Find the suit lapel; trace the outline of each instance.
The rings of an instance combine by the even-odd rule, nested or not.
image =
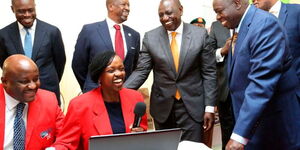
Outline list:
[[[162,31],[161,29],[159,38],[160,44],[160,46],[159,45],[158,48],[159,50],[159,47],[161,47],[163,51],[167,57],[167,61],[170,67],[171,67],[172,73],[173,71],[175,78],[176,76],[176,72],[175,65],[174,63],[172,54],[170,46],[169,37],[167,31],[162,27],[161,26]]]
[[[127,57],[129,53],[134,53],[132,52],[132,48],[133,48],[135,47],[131,45],[134,43],[134,42],[132,38],[134,37],[132,37],[133,35],[128,31],[128,27],[124,25],[123,26],[124,34],[126,34],[122,36],[125,38],[127,50],[127,56],[126,54],[124,60],[126,60],[126,56]]]
[[[130,128],[129,128],[133,121],[133,111],[132,103],[130,101],[132,100],[128,99],[128,97],[123,91],[125,90],[121,90],[120,93],[121,106],[124,120],[125,128],[127,133],[131,132],[130,131]],[[132,112],[132,113],[123,113],[125,112]]]
[[[39,115],[40,109],[39,100],[37,97],[35,100],[29,103],[28,104],[28,110],[27,121],[26,138],[26,143],[25,147],[28,147],[28,144],[32,136],[33,130],[34,129],[35,129],[37,124],[36,123],[39,119],[40,116]]]
[[[108,50],[113,50],[112,40],[111,42],[111,40],[109,31],[108,26],[106,20],[105,20],[101,22],[100,22],[98,26],[97,30],[101,38],[105,45]]]
[[[188,27],[185,23],[183,23],[183,27],[182,40],[180,50],[179,66],[178,69],[178,74],[177,78],[178,77],[183,67],[187,53],[188,53],[188,48],[189,50],[191,40],[191,36],[190,34],[191,32]]]
[[[44,29],[43,29],[44,27],[41,22],[37,19],[36,18],[37,23],[36,25],[35,34],[33,46],[32,53],[32,60],[34,60],[35,61],[39,50],[45,37],[46,37],[46,33]]]
[[[232,72],[235,62],[237,56],[240,51],[242,51],[242,49],[240,49],[241,46],[244,41],[244,39],[247,34],[253,18],[256,11],[255,6],[251,5],[247,13],[244,18],[243,22],[241,22],[241,26],[239,32],[238,31],[238,36],[234,50],[234,54],[229,61],[229,76],[229,80],[230,82]],[[231,51],[229,54],[230,55],[232,55]],[[246,40],[245,42],[247,42]]]
[[[287,5],[283,3],[281,3],[281,7],[279,15],[279,19],[282,24],[285,25],[287,16],[288,16],[287,7]]]
[[[2,83],[0,86],[0,147],[3,147],[4,141],[4,137],[5,121],[5,110],[6,110],[5,106],[6,106],[5,102],[5,98]]]
[[[15,52],[13,53],[25,54],[23,48],[21,39],[19,31],[18,23],[17,22],[13,23],[13,24],[10,29],[11,34],[10,35],[11,41],[13,41],[13,45],[15,46]]]
[[[94,114],[93,119],[93,123],[95,127],[98,132],[99,135],[109,134],[113,134],[112,129],[110,123],[109,117],[104,103],[102,95],[100,91],[100,88],[98,88],[98,89],[94,91],[94,95],[97,95],[97,98],[95,98],[94,103],[93,112]]]

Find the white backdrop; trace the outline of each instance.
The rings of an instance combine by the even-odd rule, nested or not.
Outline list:
[[[62,93],[66,101],[68,101],[77,95],[80,91],[80,89],[71,68],[71,63],[76,40],[81,29],[84,24],[96,22],[103,20],[107,15],[105,3],[106,0],[36,0],[36,6],[37,18],[47,22],[56,26],[61,30],[67,57],[67,61],[63,78],[60,84]],[[128,25],[141,33],[141,40],[142,40],[144,33],[160,25],[158,14],[158,7],[160,0],[130,0],[130,14],[128,20],[124,24]],[[215,19],[215,14],[212,8],[212,0],[181,0],[183,7],[183,12],[182,21],[189,22],[197,17],[203,17],[207,21],[207,29]],[[0,0],[0,28],[2,28],[14,21],[15,21],[15,17],[11,10],[11,0]],[[152,82],[152,75],[151,75],[144,86],[145,87],[150,87]]]

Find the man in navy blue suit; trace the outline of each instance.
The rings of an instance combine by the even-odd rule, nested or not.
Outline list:
[[[98,86],[90,78],[88,71],[88,67],[93,56],[97,53],[101,51],[110,50],[115,50],[116,52],[121,49],[119,48],[116,49],[116,44],[121,41],[116,41],[116,30],[115,25],[119,25],[121,33],[124,52],[124,62],[126,75],[126,79],[131,73],[135,68],[137,63],[140,47],[140,35],[138,32],[127,26],[122,24],[125,20],[126,21],[130,11],[129,4],[129,0],[106,0],[106,5],[108,13],[108,17],[103,21],[85,25],[80,33],[76,44],[72,62],[72,68],[74,73],[81,88],[82,92],[86,92]]]
[[[62,77],[66,60],[65,52],[60,30],[56,27],[40,20],[36,19],[35,2],[34,0],[12,0],[12,4],[11,8],[16,17],[17,21],[14,22],[0,30],[0,64],[2,68],[4,60],[9,56],[15,54],[23,54],[27,56],[33,60],[37,65],[40,72],[40,76],[41,88],[51,91],[55,93],[58,100],[58,104],[60,104],[60,92],[59,83]]]
[[[248,4],[248,0],[213,0],[213,6],[214,10],[217,14],[217,18],[226,28],[235,29],[238,35],[235,45],[228,55],[228,78],[230,92],[232,99],[234,114],[236,122],[234,128],[230,141],[226,145],[226,150],[241,150],[245,149],[256,150],[280,150],[284,149],[291,150],[296,150],[300,149],[300,107],[297,95],[300,91],[300,84],[295,71],[291,64],[293,60],[289,48],[285,29],[280,24],[277,18],[272,15],[253,6]]]
[[[300,79],[300,5],[298,4],[287,4],[280,2],[282,1],[274,0],[253,0],[253,4],[258,8],[262,9],[271,13],[276,16],[286,29],[289,41],[289,47],[291,52],[294,59],[293,66],[296,70],[298,78]]]

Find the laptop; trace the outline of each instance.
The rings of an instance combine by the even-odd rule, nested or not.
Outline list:
[[[182,132],[180,128],[176,128],[174,129],[169,129],[152,131],[144,132],[133,133],[115,134],[111,135],[95,136],[91,136],[89,140],[89,150],[177,150],[180,140]]]

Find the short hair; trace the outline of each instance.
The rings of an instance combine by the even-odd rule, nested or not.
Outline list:
[[[97,53],[94,57],[93,57],[91,62],[88,68],[89,68],[90,76],[93,82],[98,83],[98,80],[101,74],[108,65],[110,65],[115,55],[116,55],[114,51],[112,50],[108,50]]]

